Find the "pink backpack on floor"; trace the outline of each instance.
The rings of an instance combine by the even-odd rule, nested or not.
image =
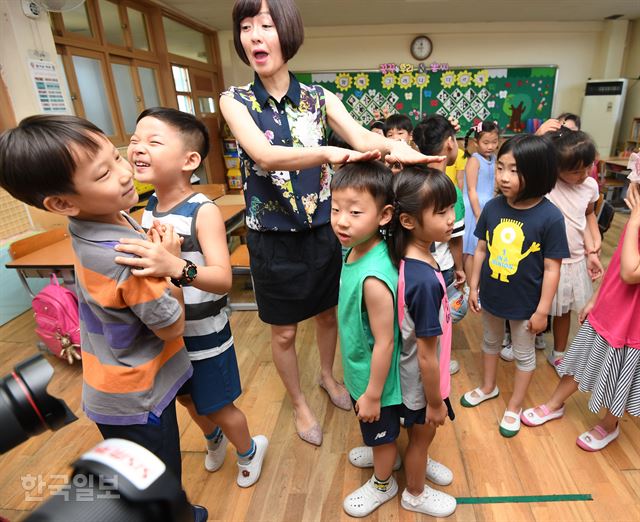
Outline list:
[[[36,332],[51,353],[60,358],[67,360],[69,364],[81,359],[80,346],[80,335],[78,301],[76,294],[72,291],[60,285],[55,274],[50,275],[50,284],[46,285],[32,300],[32,306],[36,323]]]

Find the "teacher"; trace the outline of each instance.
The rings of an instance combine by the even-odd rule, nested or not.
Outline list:
[[[298,322],[315,317],[321,371],[318,383],[328,394],[333,404],[346,410],[351,409],[351,400],[346,389],[332,376],[337,337],[336,311],[341,263],[341,248],[330,227],[331,200],[329,188],[332,172],[328,164],[377,159],[383,154],[388,162],[417,163],[435,159],[420,154],[403,142],[393,141],[365,129],[352,118],[337,97],[319,86],[301,84],[288,69],[288,63],[303,43],[304,31],[301,16],[293,0],[236,0],[233,10],[233,31],[235,48],[241,59],[255,71],[254,82],[242,87],[232,87],[221,95],[220,110],[238,142],[247,212],[248,244],[251,270],[260,319],[271,326],[271,343],[273,360],[293,404],[296,432],[304,441],[317,445],[322,444],[322,430],[309,406],[301,389],[295,345]],[[329,127],[342,137],[354,150],[325,146]]]

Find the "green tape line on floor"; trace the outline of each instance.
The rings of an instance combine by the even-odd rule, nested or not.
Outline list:
[[[589,501],[593,500],[592,495],[588,494],[565,494],[563,495],[542,495],[520,496],[506,496],[484,497],[457,497],[456,500],[458,504],[480,504],[503,503],[524,503],[547,502],[572,501]]]

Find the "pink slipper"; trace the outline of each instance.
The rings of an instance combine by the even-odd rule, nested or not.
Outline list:
[[[608,444],[617,439],[620,433],[619,423],[614,430],[608,433],[599,425],[597,425],[589,431],[583,433],[577,438],[576,443],[583,450],[591,452],[595,452],[605,448]],[[597,439],[590,435],[590,431],[594,431],[601,435],[602,439]]]
[[[543,411],[543,415],[539,415],[535,412],[536,408],[530,408],[523,411],[520,417],[522,422],[529,427],[537,427],[549,421],[560,418],[564,415],[564,405],[556,411],[550,411],[548,407],[544,404],[536,407]]]
[[[344,385],[340,385],[345,391],[339,395],[330,395],[329,391],[322,381],[321,379],[318,383],[321,388],[326,392],[329,397],[331,401],[335,406],[344,410],[350,411],[353,406],[350,396],[346,389],[344,389]]]

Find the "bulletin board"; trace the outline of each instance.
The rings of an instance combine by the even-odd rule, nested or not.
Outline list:
[[[309,72],[296,73],[297,78],[304,84],[317,84],[336,94],[355,119],[367,127],[375,118],[375,113],[386,108],[389,114],[400,113],[408,115],[416,123],[426,115],[435,113],[458,118],[462,134],[479,121],[490,119],[496,120],[504,134],[510,134],[535,131],[541,122],[551,117],[558,69],[554,66],[485,68],[466,67],[462,68],[435,67],[428,69],[424,67],[416,68],[407,64],[385,64],[379,71]]]

